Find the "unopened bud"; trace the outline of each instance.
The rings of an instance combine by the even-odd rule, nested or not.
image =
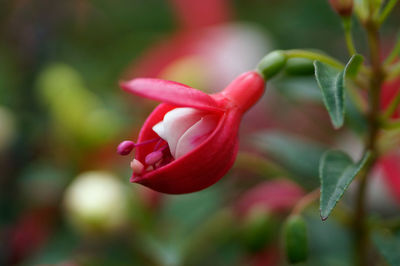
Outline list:
[[[308,250],[307,229],[306,224],[304,220],[301,216],[295,215],[289,217],[285,224],[284,229],[284,242],[286,254],[287,258],[290,263],[297,263],[302,262],[306,260],[308,255]]]
[[[340,16],[345,17],[349,17],[352,15],[353,9],[353,0],[329,0],[331,6]]]

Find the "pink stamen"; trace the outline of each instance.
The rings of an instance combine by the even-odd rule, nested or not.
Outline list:
[[[139,146],[157,142],[154,147],[154,151],[148,154],[145,158],[145,165],[137,159],[133,159],[130,164],[132,169],[135,174],[143,174],[144,171],[150,171],[154,170],[163,165],[167,164],[166,161],[172,161],[168,159],[170,155],[164,152],[168,147],[168,143],[160,147],[164,140],[159,137],[153,139],[147,140],[140,143],[135,144],[134,142],[126,140],[119,144],[117,150],[118,154],[123,155],[127,155],[131,153],[133,149]],[[146,170],[144,165],[148,166]]]
[[[145,160],[146,164],[150,165],[154,165],[154,164],[162,159],[163,155],[162,151],[154,151],[156,152],[152,152],[148,154],[145,158]]]
[[[163,157],[164,156],[163,151],[169,146],[167,145],[162,146],[159,150],[152,152],[147,155],[145,159],[145,163],[149,165],[153,165],[155,169],[155,164],[160,161]]]
[[[139,161],[135,159],[133,159],[130,164],[131,168],[132,169],[134,173],[139,174],[141,174],[142,173],[144,169],[144,165]]]
[[[163,139],[160,138],[156,145],[155,146],[153,151],[156,151],[159,147],[161,144],[163,140]]]

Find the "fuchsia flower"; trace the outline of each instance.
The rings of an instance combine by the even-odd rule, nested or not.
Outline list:
[[[132,149],[136,149],[135,159],[130,163],[133,170],[131,182],[136,182],[160,192],[174,194],[190,193],[203,189],[217,182],[231,167],[235,159],[238,148],[238,130],[243,113],[256,103],[264,92],[265,83],[262,77],[255,70],[243,74],[238,77],[220,93],[209,95],[200,91],[179,83],[164,80],[147,78],[139,78],[120,84],[125,91],[162,102],[149,116],[140,131],[137,144],[130,141],[123,141],[118,148],[118,152],[122,155],[128,155]]]

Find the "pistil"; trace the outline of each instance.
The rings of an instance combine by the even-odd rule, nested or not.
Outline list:
[[[144,172],[153,170],[169,162],[168,158],[172,156],[165,152],[168,148],[168,144],[161,146],[164,141],[161,137],[148,140],[139,143],[135,143],[132,141],[126,140],[121,142],[118,146],[117,150],[118,154],[125,156],[130,154],[134,148],[144,145],[152,144],[156,142],[153,151],[146,155],[145,159],[144,164],[137,159],[133,159],[130,164],[130,166],[134,173],[140,175]]]

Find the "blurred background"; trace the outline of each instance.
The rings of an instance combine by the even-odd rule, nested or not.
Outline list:
[[[314,0],[116,0],[112,1],[100,0],[3,0],[0,4],[0,265],[285,265],[280,234],[282,222],[298,200],[306,193],[319,185],[317,175],[319,155],[328,147],[341,147],[357,158],[362,147],[358,138],[366,130],[362,118],[349,101],[347,128],[333,132],[326,112],[322,107],[320,93],[310,70],[303,73],[285,73],[268,83],[266,95],[244,118],[241,130],[241,147],[237,162],[228,175],[215,185],[198,193],[178,196],[162,195],[130,182],[130,159],[117,156],[115,147],[124,139],[135,140],[142,123],[157,103],[123,93],[118,86],[118,81],[138,77],[158,77],[181,82],[210,93],[222,90],[236,75],[254,68],[263,55],[275,49],[310,48],[324,51],[345,61],[347,56],[339,18],[330,8],[328,1]],[[306,220],[309,225],[309,265],[350,265],[352,260],[350,234],[336,219],[321,223],[316,205],[307,211]],[[400,188],[394,194],[380,181],[374,192],[382,202],[371,207],[380,215],[388,215],[399,210]],[[398,7],[384,28],[384,49],[390,49],[394,42],[399,13]],[[360,51],[365,51],[364,36],[356,23],[355,38]],[[384,176],[392,160],[396,165],[396,159],[388,158],[376,174],[377,178]],[[388,89],[398,90],[398,83]]]

